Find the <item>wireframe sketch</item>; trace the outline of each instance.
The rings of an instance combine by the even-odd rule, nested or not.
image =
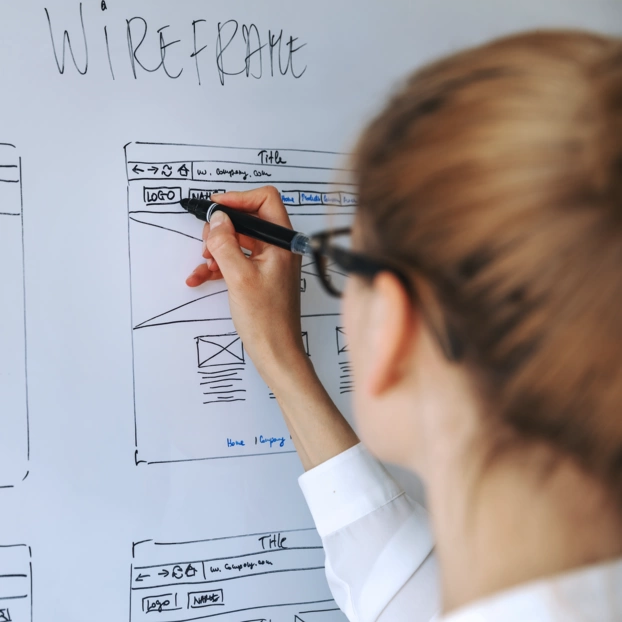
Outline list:
[[[31,550],[27,545],[0,545],[0,622],[32,622],[32,573]]]
[[[185,622],[216,617],[223,622],[345,622],[345,618],[332,598],[324,574],[324,553],[319,536],[314,529],[250,534],[249,535],[183,543],[158,543],[150,540],[134,544],[131,577],[130,622],[156,619],[165,622]]]
[[[245,368],[245,361],[243,345],[238,334],[234,332],[223,335],[207,335],[196,337],[197,347],[197,362],[201,379],[201,386],[206,390],[202,393],[205,397],[204,404],[213,404],[236,401],[245,401],[246,390],[242,373]]]
[[[0,488],[10,488],[28,476],[29,436],[26,366],[25,307],[23,244],[23,225],[21,179],[21,161],[14,146],[0,143],[0,316],[0,423]]]
[[[295,228],[307,233],[350,224],[356,200],[348,181],[337,188],[331,183],[348,171],[337,170],[344,158],[339,154],[315,151],[258,149],[142,143],[131,143],[125,147],[128,179],[129,242],[131,278],[136,464],[146,464],[294,452],[293,444],[270,389],[262,381],[249,358],[231,320],[226,288],[222,280],[192,290],[185,285],[185,278],[201,260],[203,224],[177,204],[182,197],[208,198],[215,192],[271,185],[278,187]],[[303,344],[322,380],[341,408],[348,409],[347,383],[343,383],[341,365],[346,357],[334,348],[335,330],[341,324],[338,301],[325,294],[311,260],[304,258],[301,283]],[[344,278],[334,269],[334,278]]]

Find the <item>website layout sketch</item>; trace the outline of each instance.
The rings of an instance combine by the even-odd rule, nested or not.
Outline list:
[[[30,548],[26,545],[0,545],[0,622],[32,622],[32,565]]]
[[[257,373],[231,320],[226,287],[223,281],[211,282],[193,290],[185,285],[185,278],[201,261],[203,224],[178,204],[185,197],[209,198],[213,192],[250,189],[269,184],[279,189],[295,229],[310,233],[330,227],[348,226],[357,200],[347,182],[336,188],[333,182],[348,171],[337,170],[344,156],[327,152],[133,143],[125,147],[128,182],[129,244],[131,281],[136,460],[137,465],[294,452],[294,447],[272,393]],[[348,366],[337,301],[325,293],[312,261],[304,258],[300,285],[302,302],[302,341],[319,375],[340,408],[348,410]],[[329,266],[330,278],[345,279],[335,266]]]
[[[22,197],[21,186],[21,162],[14,145],[0,143],[0,319],[0,414],[0,488],[11,488],[27,476],[29,455],[29,434],[26,365],[25,310]]]
[[[214,618],[226,622],[343,622],[347,619],[338,608],[329,590],[324,573],[324,553],[320,538],[314,529],[256,534],[184,543],[158,543],[150,540],[134,544],[130,592],[130,622],[157,620],[164,622],[184,622]]]

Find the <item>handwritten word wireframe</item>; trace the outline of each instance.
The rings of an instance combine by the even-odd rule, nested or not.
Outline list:
[[[60,26],[53,10],[46,8],[40,18],[45,20],[49,31],[53,64],[61,75],[66,73],[70,63],[78,74],[86,76],[91,68],[88,51],[96,44],[105,48],[110,76],[113,81],[122,69],[131,74],[134,79],[145,78],[151,74],[158,74],[175,81],[190,74],[201,86],[209,69],[223,86],[234,78],[266,79],[275,77],[299,79],[306,73],[307,65],[302,57],[306,43],[279,27],[260,28],[256,23],[241,23],[234,19],[214,21],[199,16],[186,24],[152,23],[143,16],[113,10],[99,11],[95,3],[76,3],[73,28]],[[125,52],[123,65],[118,60],[120,48]],[[188,54],[184,52],[185,44],[191,44],[192,53]]]

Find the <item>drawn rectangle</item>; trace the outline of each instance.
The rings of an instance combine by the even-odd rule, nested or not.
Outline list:
[[[189,191],[188,197],[192,199],[209,200],[213,194],[224,193],[226,189],[220,188],[221,189],[190,188]]]
[[[351,193],[341,192],[341,205],[344,206],[349,206],[349,207],[357,205],[357,198],[355,194]]]
[[[306,352],[307,356],[311,355],[310,351],[309,342],[309,335],[308,331],[303,331],[302,334],[303,347],[305,352]]]
[[[24,237],[21,182],[21,160],[14,145],[0,143],[0,292],[0,380],[0,488],[11,488],[23,480],[28,474],[28,464],[30,455],[26,349],[24,250]]]
[[[270,182],[282,195],[294,228],[310,233],[331,226],[350,226],[353,209],[322,202],[322,196],[333,197],[351,189],[349,182],[334,187],[335,170],[347,159],[336,153],[300,150],[279,150],[279,158],[270,159],[264,155],[271,150],[240,147],[217,147],[175,144],[131,143],[125,147],[128,183],[128,212],[133,355],[135,464],[204,460],[294,452],[293,442],[277,407],[235,333],[226,286],[222,280],[209,282],[195,290],[184,285],[184,276],[201,260],[203,223],[181,209],[160,204],[162,200],[180,196],[210,197],[214,191],[254,189]],[[302,265],[301,294],[303,343],[330,394],[346,412],[350,405],[341,399],[338,377],[331,373],[337,357],[331,344],[339,314],[339,303],[326,294],[312,263]],[[284,439],[278,442],[262,442],[258,439]],[[146,205],[145,198],[155,202]]]
[[[216,589],[200,592],[190,592],[188,595],[188,609],[195,609],[216,606],[223,606],[225,605],[223,593],[223,589]]]
[[[281,194],[281,198],[285,206],[296,206],[300,205],[300,193],[297,191],[282,191]]]
[[[308,191],[300,191],[300,205],[322,205],[322,194],[318,192]]]
[[[143,191],[144,195],[144,201],[146,205],[171,205],[179,203],[181,199],[181,187],[166,187],[162,186],[156,187],[151,187],[145,186]]]
[[[322,203],[325,205],[330,205],[341,206],[341,193],[337,192],[333,192],[329,193],[322,193]]]
[[[168,611],[173,611],[179,609],[176,605],[177,597],[177,593],[168,593],[166,594],[160,594],[146,597],[142,599],[142,608],[145,613],[160,613]]]
[[[197,349],[198,367],[203,368],[216,365],[233,365],[245,363],[244,350],[242,342],[237,333],[228,333],[224,335],[208,335],[196,337]]]

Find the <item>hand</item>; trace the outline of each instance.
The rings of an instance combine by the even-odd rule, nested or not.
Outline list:
[[[200,265],[185,282],[193,288],[207,281],[225,278],[229,291],[229,301],[234,325],[255,365],[271,388],[273,380],[279,377],[279,370],[306,357],[302,343],[300,313],[300,274],[301,258],[283,249],[237,234],[228,216],[217,210],[211,218],[211,223],[206,223],[203,232],[205,263]],[[290,221],[277,189],[267,186],[255,190],[212,195],[212,200],[223,205],[242,210],[274,223],[292,228]],[[250,256],[244,256],[241,246],[251,252]]]
[[[279,248],[237,234],[229,218],[222,212],[216,211],[203,231],[205,264],[200,265],[186,281],[189,286],[195,287],[209,280],[225,279],[229,290],[230,307],[235,327],[255,365],[276,396],[305,469],[313,468],[357,443],[358,439],[348,423],[338,410],[316,376],[302,343],[300,312],[300,295],[301,257]],[[292,227],[277,190],[271,186],[245,192],[232,192],[211,197],[215,202],[252,213],[276,224]],[[241,246],[251,252],[249,258],[242,253]]]

